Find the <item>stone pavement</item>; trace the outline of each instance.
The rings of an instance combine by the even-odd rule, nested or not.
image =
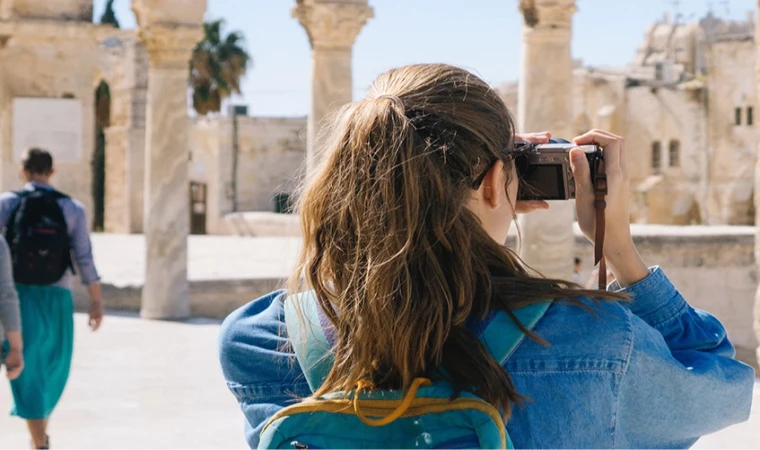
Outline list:
[[[226,389],[216,357],[218,322],[197,320],[186,323],[144,321],[131,314],[107,315],[100,331],[93,333],[86,327],[86,315],[76,314],[76,334],[74,359],[70,381],[59,405],[51,418],[50,436],[53,448],[134,449],[246,448],[243,436],[243,418],[232,395]],[[0,383],[0,448],[28,448],[28,439],[23,422],[6,414],[11,395],[3,371]]]
[[[139,449],[246,448],[242,437],[243,419],[231,394],[226,390],[217,361],[216,345],[219,322],[196,319],[184,323],[144,321],[127,312],[107,315],[100,331],[92,334],[86,326],[86,317],[82,314],[76,314],[76,343],[72,374],[66,391],[51,421],[50,435],[54,448],[122,448]],[[703,438],[695,448],[760,448],[760,382],[756,386],[753,414],[750,421]],[[0,383],[0,449],[27,448],[28,440],[23,422],[4,413],[9,403],[10,394],[4,371]]]

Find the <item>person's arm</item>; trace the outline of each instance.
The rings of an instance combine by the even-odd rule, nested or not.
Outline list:
[[[0,323],[5,332],[5,336],[0,335],[0,340],[6,339],[9,345],[8,354],[4,356],[8,379],[12,380],[18,377],[24,367],[22,335],[20,331],[21,327],[18,296],[14,286],[10,251],[4,238],[0,235]]]
[[[82,282],[86,286],[91,303],[89,314],[90,314],[89,324],[94,331],[98,329],[102,320],[104,314],[104,310],[100,282],[100,278],[94,263],[92,252],[92,247],[88,229],[86,214],[83,208],[80,204],[72,202],[73,206],[71,214],[74,214],[73,226],[70,235],[70,240],[76,265],[79,270]]]
[[[92,252],[92,248],[85,211],[79,203],[72,202],[74,207],[70,209],[72,215],[74,216],[72,221],[73,225],[69,236],[76,265],[80,273],[82,284],[88,286],[99,281],[100,278],[95,266]]]
[[[7,334],[9,334],[20,331],[20,326],[19,299],[15,287],[13,277],[10,251],[4,238],[0,235],[0,323]],[[14,336],[13,340],[17,343],[16,347],[21,348],[20,333],[17,340]],[[13,343],[9,337],[9,343],[14,347]]]
[[[624,289],[616,281],[611,284],[610,289],[631,294],[631,303],[620,303],[631,311],[632,340],[627,368],[620,381],[615,430],[615,448],[680,448],[690,446],[700,437],[736,423],[743,422],[749,417],[754,385],[754,369],[734,359],[735,352],[721,323],[709,313],[691,308],[661,270],[654,267],[645,278]]]
[[[0,230],[8,225],[9,220],[14,208],[17,206],[19,197],[13,192],[5,192],[0,195]]]
[[[245,434],[247,442],[251,448],[256,448],[259,441],[259,435],[264,425],[277,411],[311,394],[308,384],[288,344],[288,339],[285,334],[284,313],[281,298],[282,292],[275,292],[256,300],[240,308],[227,317],[221,328],[219,339],[219,355],[222,371],[228,387],[235,397],[245,417]]]

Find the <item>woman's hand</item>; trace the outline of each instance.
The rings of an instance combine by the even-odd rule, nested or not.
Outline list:
[[[549,204],[545,201],[516,201],[515,208],[515,214],[527,214],[539,210],[545,210],[549,209]],[[551,133],[547,132],[540,132],[538,133],[515,134],[515,142],[530,142],[534,144],[547,144],[551,138]]]
[[[604,148],[604,160],[607,177],[608,193],[606,197],[604,254],[613,273],[622,286],[628,286],[648,276],[648,269],[641,259],[633,243],[629,221],[629,208],[630,184],[628,175],[624,139],[609,132],[596,129],[574,139],[575,145],[587,145],[596,144]],[[594,194],[588,161],[583,151],[579,149],[573,149],[570,154],[571,163],[576,185],[576,207],[578,222],[583,233],[593,244],[595,235],[596,213],[594,207]]]
[[[4,365],[5,363],[7,378],[10,380],[15,380],[20,375],[24,368],[24,362],[23,353],[21,349],[17,348],[10,348],[5,358]]]
[[[98,330],[101,324],[104,314],[104,309],[102,300],[92,300],[89,311],[89,318],[88,323],[90,327],[93,332]]]

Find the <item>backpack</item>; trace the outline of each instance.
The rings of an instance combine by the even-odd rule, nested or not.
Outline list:
[[[359,388],[347,397],[340,392],[332,393],[318,399],[307,399],[278,411],[265,425],[260,436],[259,449],[394,448],[513,448],[500,412],[491,405],[472,393],[462,392],[452,401],[454,390],[448,382],[417,378],[406,394],[398,391],[382,390],[367,392]],[[312,392],[323,382],[333,365],[333,357],[320,318],[319,308],[312,292],[285,299],[285,319],[288,336]],[[503,365],[525,336],[506,312],[499,311],[482,331],[481,340],[494,358]],[[549,307],[550,301],[527,306],[513,311],[514,316],[528,329],[532,329]],[[295,302],[300,304],[297,310]]]
[[[56,191],[44,189],[37,190],[16,192],[20,200],[18,205],[11,214],[5,229],[5,235],[11,251],[14,280],[17,283],[33,285],[50,285],[59,281],[69,268],[73,269],[67,223],[58,200],[69,197]]]

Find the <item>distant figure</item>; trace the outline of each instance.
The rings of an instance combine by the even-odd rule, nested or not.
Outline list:
[[[49,448],[49,439],[46,433],[49,417],[61,397],[69,375],[72,355],[74,326],[73,317],[72,277],[75,263],[91,300],[89,324],[93,331],[99,328],[104,312],[98,275],[93,261],[87,221],[83,207],[80,203],[57,191],[49,183],[54,172],[52,155],[45,150],[33,148],[22,154],[22,176],[26,183],[24,190],[0,194],[0,222],[5,228],[4,233],[12,255],[15,286],[19,295],[23,352],[26,368],[11,384],[14,403],[10,414],[26,419],[34,448]]]
[[[23,343],[20,328],[19,300],[14,285],[11,264],[11,258],[7,244],[4,238],[0,235],[0,365],[4,364],[6,368],[6,373],[9,380],[15,380],[24,368],[23,350]],[[7,345],[2,345],[3,341],[7,341]]]
[[[580,283],[581,260],[579,257],[575,257],[574,260],[574,271],[572,275],[571,280],[575,283]]]

